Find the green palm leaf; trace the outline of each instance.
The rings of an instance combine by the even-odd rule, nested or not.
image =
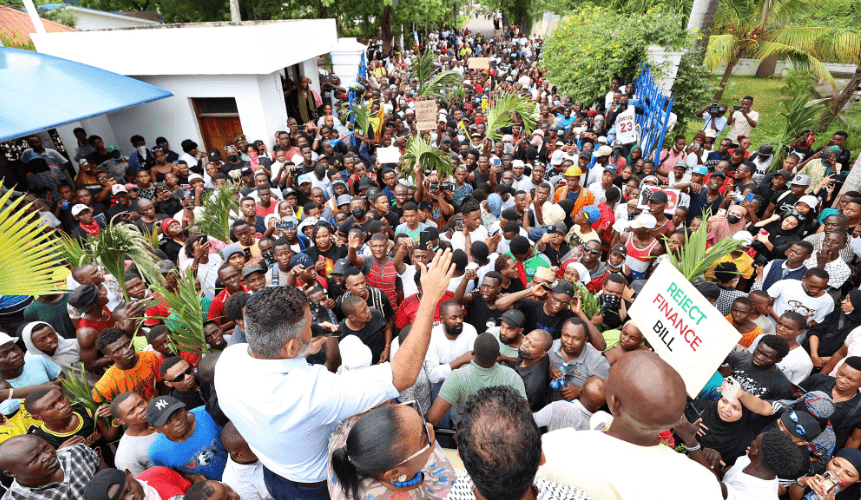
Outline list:
[[[703,281],[705,272],[715,266],[718,260],[738,249],[740,245],[738,241],[728,238],[723,239],[707,249],[708,231],[706,222],[710,215],[710,211],[703,211],[702,223],[697,231],[686,235],[684,248],[680,249],[678,258],[673,252],[666,253],[670,261],[691,283],[697,283]],[[665,241],[670,240],[665,235]]]
[[[72,368],[68,373],[66,378],[62,382],[63,390],[69,397],[73,405],[79,405],[84,407],[90,411],[97,422],[99,418],[97,414],[97,410],[101,404],[96,401],[93,395],[94,391],[104,402],[109,400],[100,392],[89,384],[83,362],[78,369]]]
[[[238,188],[225,184],[216,189],[214,193],[204,195],[203,208],[203,216],[194,219],[199,231],[226,243],[230,243],[230,214],[238,210],[238,204],[236,200],[238,192]]]
[[[344,103],[340,109],[339,113],[343,122],[347,123],[352,115],[354,121],[354,125],[356,130],[363,134],[367,133],[370,127],[370,104],[366,103],[360,99],[357,99],[353,102],[351,110],[349,103]]]
[[[500,128],[509,127],[517,123],[514,119],[513,115],[517,115],[521,118],[526,137],[530,134],[535,127],[536,122],[532,115],[535,109],[535,103],[526,97],[510,92],[505,92],[500,95],[493,98],[492,103],[488,106],[486,114],[487,120],[487,135],[488,139],[495,141],[499,140],[502,135],[499,131]]]
[[[122,288],[125,296],[125,263],[126,257],[132,261],[143,279],[150,283],[162,284],[164,280],[158,268],[148,240],[136,228],[113,218],[107,227],[99,231],[93,240],[93,254],[97,261],[112,275],[116,278]]]
[[[757,46],[753,54],[755,58],[761,59],[765,59],[773,56],[778,58],[783,57],[790,57],[796,65],[801,65],[803,70],[806,65],[817,79],[827,81],[834,89],[836,85],[833,77],[830,72],[820,60],[812,53],[794,46],[770,41],[764,41]]]
[[[39,219],[37,214],[28,212],[32,204],[24,204],[23,196],[11,201],[13,190],[8,190],[0,198],[0,294],[9,295],[34,295],[56,293],[60,285],[53,280],[53,271],[58,265],[56,257],[60,249],[57,241],[51,233],[44,232],[38,223]]]
[[[410,139],[402,159],[402,168],[401,173],[405,178],[409,178],[415,181],[413,169],[417,162],[421,165],[424,170],[430,170],[437,173],[441,179],[447,179],[453,172],[455,167],[449,154],[432,146],[429,140],[427,140],[420,135],[416,135]]]
[[[61,257],[72,267],[76,267],[92,261],[92,251],[89,244],[85,243],[78,239],[73,238],[65,233],[59,233],[60,244],[57,247]]]
[[[740,40],[733,34],[725,34],[721,35],[712,35],[709,39],[709,43],[704,62],[708,67],[712,70],[734,58],[738,51],[740,46]]]
[[[420,86],[417,95],[418,97],[437,98],[450,98],[453,93],[457,94],[459,90],[463,90],[460,75],[453,71],[443,71],[434,75],[435,70],[433,66],[434,54],[430,49],[428,49],[420,56],[415,56],[412,60],[412,66],[415,68],[413,76],[419,81]]]
[[[156,318],[164,321],[169,331],[169,337],[176,345],[176,349],[205,355],[209,353],[206,343],[203,328],[203,314],[201,301],[202,293],[197,291],[194,283],[195,279],[190,268],[185,271],[176,290],[170,291],[160,284],[152,287],[162,297],[171,316]]]
[[[775,151],[784,152],[794,141],[798,135],[814,127],[819,116],[825,107],[825,102],[828,98],[809,100],[807,92],[800,92],[790,104],[782,101],[778,104],[780,109],[777,114],[784,119],[784,127],[779,140],[778,144],[775,145]],[[769,170],[776,170],[782,164],[779,162],[773,162]]]

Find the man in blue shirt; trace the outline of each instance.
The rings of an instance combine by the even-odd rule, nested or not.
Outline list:
[[[184,403],[171,396],[161,396],[151,400],[147,407],[146,414],[147,422],[162,434],[150,445],[149,453],[152,463],[157,466],[165,466],[186,474],[201,474],[211,480],[220,480],[227,462],[227,453],[221,442],[222,428],[214,422],[204,406],[187,411]]]

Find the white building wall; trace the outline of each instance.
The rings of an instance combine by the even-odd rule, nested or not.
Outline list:
[[[68,9],[74,14],[77,20],[75,28],[80,31],[99,30],[103,30],[121,28],[130,28],[155,25],[159,23],[148,20],[140,19],[128,16],[114,15],[105,15],[101,13],[90,12],[86,9]]]

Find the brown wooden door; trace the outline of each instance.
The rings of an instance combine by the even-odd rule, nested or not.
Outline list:
[[[203,115],[198,117],[201,132],[204,144],[207,149],[212,148],[216,148],[221,152],[222,158],[226,158],[224,150],[225,146],[233,145],[236,137],[243,134],[239,116],[211,116]]]

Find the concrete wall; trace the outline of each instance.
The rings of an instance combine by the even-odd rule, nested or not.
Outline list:
[[[93,12],[86,9],[67,8],[74,14],[77,19],[75,28],[80,31],[99,30],[104,30],[122,28],[130,28],[156,25],[160,23],[128,16],[116,15],[106,15],[102,13]]]

